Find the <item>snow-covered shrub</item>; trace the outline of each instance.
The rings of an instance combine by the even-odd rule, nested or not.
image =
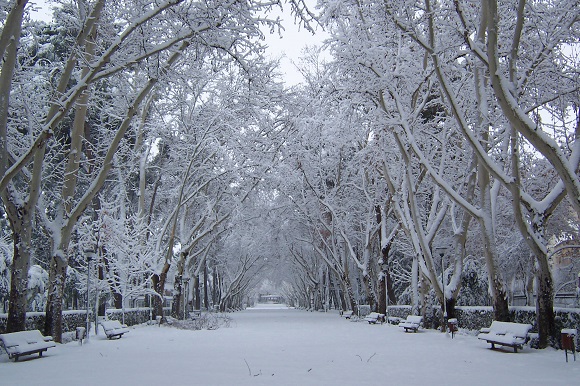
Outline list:
[[[469,306],[489,305],[491,300],[488,291],[488,285],[486,269],[485,265],[474,259],[467,259],[465,263],[461,279],[461,288],[457,300],[457,305]]]
[[[145,323],[149,321],[150,315],[150,309],[146,307],[140,308],[128,308],[124,310],[120,309],[106,309],[106,318],[109,320],[117,320],[129,326]],[[123,317],[123,313],[124,311],[124,319]]]
[[[455,315],[458,320],[459,329],[460,328],[468,330],[479,331],[481,328],[490,326],[493,319],[493,308],[488,306],[460,306],[455,308]]]
[[[411,306],[403,305],[398,305],[394,306],[388,306],[387,309],[387,317],[396,317],[404,319],[406,319],[407,316],[411,314],[412,308]]]
[[[63,332],[72,332],[76,330],[76,327],[84,327],[86,324],[86,311],[82,310],[74,310],[70,311],[63,311]],[[37,330],[44,331],[45,316],[45,312],[26,312],[26,330]],[[0,314],[0,333],[4,333],[6,330],[7,318],[7,314]],[[93,319],[91,313],[90,319]]]
[[[205,312],[207,313],[202,313],[200,317],[194,320],[189,319],[187,320],[182,320],[172,319],[171,326],[181,329],[194,330],[213,330],[217,329],[221,327],[230,327],[232,319],[229,315],[222,313],[209,313]]]
[[[69,310],[67,311],[63,311],[63,331],[70,332],[75,332],[77,327],[86,327],[86,310]],[[94,320],[92,311],[89,311],[89,320]]]
[[[46,303],[46,284],[48,283],[49,277],[48,272],[38,265],[34,265],[30,267],[28,274],[28,292],[27,296],[28,308],[29,311],[43,311]]]

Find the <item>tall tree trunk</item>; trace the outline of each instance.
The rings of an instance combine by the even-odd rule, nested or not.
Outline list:
[[[209,302],[209,285],[208,278],[209,280],[208,274],[207,259],[203,258],[203,277],[204,297],[204,306],[206,310],[209,310],[210,305]]]
[[[23,231],[21,232],[13,232],[13,242],[14,248],[13,263],[11,273],[11,280],[9,300],[9,306],[7,324],[7,332],[13,332],[25,330],[26,324],[27,296],[28,273],[30,266],[30,232]],[[23,242],[22,237],[25,233],[29,233],[28,242]]]
[[[201,308],[200,284],[200,280],[199,275],[194,275],[193,280],[194,303],[194,309],[196,310],[200,310]]]
[[[174,285],[172,302],[171,313],[172,318],[181,319],[183,318],[182,302],[183,302],[182,298],[183,290],[183,275],[177,274],[174,279]]]
[[[96,304],[97,312],[97,316],[105,318],[106,314],[106,302],[104,298],[101,298],[101,291],[97,290]],[[98,271],[98,278],[99,282],[104,282],[105,278],[105,273],[104,268],[102,264],[100,264],[99,263],[97,273]],[[103,256],[103,250],[101,249],[100,253],[99,251],[100,256]]]
[[[164,289],[168,273],[170,266],[169,264],[165,264],[162,269],[160,274],[155,274],[152,276],[153,284],[153,288],[157,295],[153,297],[153,318],[158,318],[156,317],[161,316],[163,321],[164,313],[163,309],[164,301]]]
[[[171,312],[171,316],[174,318],[181,319],[183,316],[182,304],[183,300],[183,277],[185,264],[188,254],[189,254],[187,250],[185,250],[180,253],[180,257],[177,262],[176,271],[174,282],[173,297]]]
[[[377,285],[378,289],[378,297],[377,312],[386,315],[387,311],[387,306],[386,308],[387,302],[386,279],[386,275],[385,271],[380,271]]]
[[[114,291],[113,293],[113,297],[114,307],[117,309],[123,309],[123,295],[117,291]]]
[[[545,261],[545,266],[539,268],[537,276],[537,292],[536,309],[539,338],[539,348],[545,348],[556,343],[558,338],[556,329],[553,303],[554,293],[554,289],[553,280],[547,264],[547,259],[543,255],[544,259],[538,258]]]
[[[411,306],[412,308],[411,315],[419,315],[420,300],[419,287],[419,266],[418,257],[414,255],[413,257],[411,269],[411,275],[412,297],[412,302]]]
[[[10,186],[9,180],[4,178],[9,165],[8,134],[7,130],[11,91],[14,71],[17,61],[17,53],[21,33],[24,9],[28,2],[27,0],[15,1],[12,8],[4,21],[0,39],[0,57],[2,61],[0,73],[0,178],[3,183],[0,189],[0,196],[9,219],[12,232],[14,245],[13,264],[11,272],[11,285],[9,299],[7,327],[8,332],[24,331],[26,322],[28,271],[30,266],[32,221],[33,215],[40,192],[40,178],[45,150],[45,141],[36,151],[34,156],[33,171],[28,182],[29,188],[28,197],[24,199],[18,197],[15,188]]]
[[[215,305],[219,304],[219,300],[220,296],[219,291],[219,277],[217,272],[217,268],[214,266],[212,270],[212,281],[213,285],[212,292],[212,301],[213,305]]]
[[[62,315],[63,297],[67,271],[68,261],[59,256],[53,256],[50,266],[49,275],[49,287],[45,316],[45,321],[44,334],[52,336],[56,342],[62,342],[63,324]]]

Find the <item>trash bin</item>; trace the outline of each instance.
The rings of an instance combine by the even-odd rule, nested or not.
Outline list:
[[[85,338],[86,332],[86,328],[84,327],[77,327],[76,330],[76,340],[78,340],[80,344],[81,346],[84,338]]]
[[[565,349],[566,362],[568,362],[568,350],[572,351],[574,358],[574,362],[576,359],[575,354],[576,350],[575,346],[575,342],[577,334],[577,329],[561,329],[561,341],[562,349]]]
[[[449,331],[450,331],[452,335],[452,339],[454,337],[454,333],[457,332],[458,328],[458,320],[455,318],[450,318],[447,323]]]

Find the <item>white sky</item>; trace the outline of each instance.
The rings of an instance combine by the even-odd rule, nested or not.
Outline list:
[[[290,5],[286,4],[284,7],[284,13],[277,10],[273,14],[272,18],[279,16],[285,29],[282,33],[282,38],[277,32],[269,35],[269,31],[265,31],[266,39],[266,43],[269,47],[269,53],[272,58],[282,57],[281,64],[281,69],[285,76],[284,80],[287,85],[295,85],[303,80],[302,76],[293,63],[298,63],[305,46],[321,45],[323,41],[328,35],[318,27],[315,36],[311,33],[303,28],[299,28],[295,23],[290,11]],[[307,0],[312,11],[315,11],[315,7],[316,0]]]

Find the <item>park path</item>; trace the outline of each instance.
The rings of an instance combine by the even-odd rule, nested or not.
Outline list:
[[[75,342],[59,346],[48,351],[43,358],[9,363],[5,354],[0,357],[0,385],[144,385],[365,385],[388,384],[421,385],[572,385],[580,378],[580,361],[566,363],[563,351],[525,349],[519,353],[489,350],[486,344],[467,334],[460,334],[453,339],[435,331],[425,330],[415,333],[405,333],[393,325],[370,325],[365,322],[349,322],[334,312],[327,313],[275,308],[271,306],[228,314],[232,320],[231,326],[208,331],[179,330],[173,327],[137,326],[119,340],[108,341],[101,335],[91,337],[90,343],[80,346]]]

